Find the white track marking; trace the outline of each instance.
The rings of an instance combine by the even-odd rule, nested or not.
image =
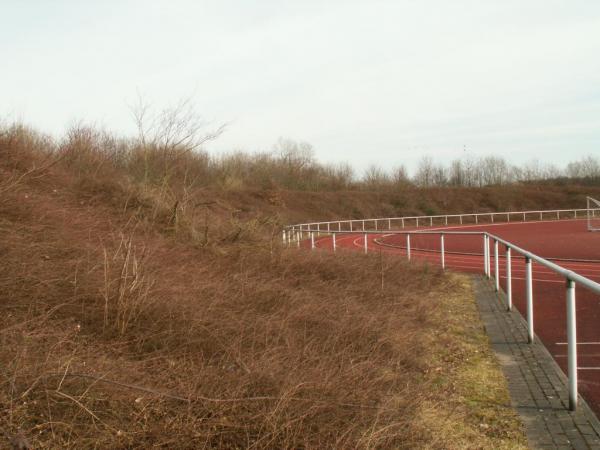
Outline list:
[[[577,345],[600,345],[600,342],[593,341],[591,342],[577,342]],[[559,345],[568,345],[568,343],[566,342],[557,342],[554,344]]]
[[[430,228],[428,227],[420,227],[414,230],[416,235],[420,231],[436,231],[469,228],[493,227],[508,225],[550,223],[559,222],[563,223],[568,222],[585,222],[586,219],[558,219],[553,220],[548,220],[524,222],[507,222],[489,223],[481,224],[459,225],[435,227]],[[383,232],[380,236],[384,238],[396,235],[395,233],[389,233],[385,234]],[[546,257],[546,259],[555,260],[559,261],[561,258]],[[576,261],[572,261],[573,267],[579,263]],[[564,263],[569,263],[569,261],[565,259]],[[589,261],[593,264],[597,261]],[[585,264],[587,262],[580,262],[581,264]]]
[[[463,269],[478,269],[480,265],[476,254],[471,257],[455,257],[452,255],[448,255],[447,260],[447,264],[448,268]],[[414,251],[413,255],[415,258],[435,263],[439,263],[439,256],[428,252],[424,252]],[[339,238],[337,242],[351,240],[354,247],[364,249],[364,237],[353,234],[343,238]],[[380,246],[373,240],[369,241],[373,245],[369,248],[394,254],[406,254],[406,251],[401,252],[385,247]],[[556,279],[550,279],[534,278],[533,281],[540,282],[561,283],[565,282],[557,276]],[[555,276],[554,272],[539,267],[535,272],[539,275],[546,275]],[[524,269],[513,267],[513,273],[524,273]],[[500,278],[505,280],[505,269],[501,267]],[[326,242],[328,238],[322,238],[314,242],[317,247],[319,242]],[[524,278],[516,276],[512,279],[519,280],[524,280]],[[582,275],[586,275],[591,278],[595,276],[587,273],[582,273]],[[457,264],[462,261],[465,264]],[[405,250],[403,249],[394,248],[398,250]]]
[[[588,268],[588,269],[600,272],[600,269],[596,269],[600,260],[578,261],[551,257],[545,259],[556,261],[564,267],[577,268]],[[447,257],[483,257],[483,254],[456,252],[451,250],[446,252]],[[372,241],[383,247],[402,249],[405,249],[400,245],[396,245],[393,243],[384,243],[377,239]],[[412,248],[411,250],[415,252],[421,252],[435,255],[440,253],[440,251],[434,248],[430,249],[426,249]],[[513,257],[515,265],[516,264],[520,263],[520,257]],[[505,258],[504,254],[500,251],[499,256],[500,260],[504,260]],[[386,235],[390,237],[394,235]]]
[[[585,222],[587,219],[557,219],[553,220],[530,221],[522,222],[524,221],[490,223],[474,224],[462,225],[444,226],[432,228],[426,227],[420,227],[414,231],[420,230],[422,231],[426,230],[435,231],[452,229],[473,228],[502,226],[507,225],[524,225],[529,224],[550,223],[561,222],[559,223],[570,222]]]
[[[476,262],[472,265],[466,264],[464,265],[453,263],[451,259],[447,259],[446,262],[449,269],[480,269],[480,264]],[[439,263],[439,258],[429,254],[423,255],[417,252],[411,255],[416,259],[427,260],[432,259],[434,263]],[[549,279],[533,278],[533,282],[564,284],[564,279]],[[363,237],[354,238],[352,235],[354,239],[352,243],[356,247],[362,249],[364,248],[364,244]],[[370,247],[373,250],[382,250],[394,254],[399,254],[399,252],[392,251],[388,249],[379,247],[374,248]],[[521,277],[513,276],[512,280],[525,280],[525,278]],[[464,258],[464,262],[473,262],[473,259],[468,259]],[[524,270],[517,270],[513,269],[513,273],[520,272],[524,272]],[[506,278],[500,271],[500,278],[504,279]],[[554,275],[552,271],[545,272],[550,275]]]
[[[470,256],[462,256],[448,255],[447,253],[446,260],[447,263],[462,267],[470,267],[472,262],[472,267],[479,267],[480,265],[481,256],[474,255]],[[417,257],[428,260],[439,261],[440,257],[439,254],[432,254],[429,252],[421,252],[417,250],[412,250],[412,253]],[[552,271],[543,267],[536,267],[535,273],[539,275],[555,275],[555,272]],[[525,273],[524,264],[516,265],[518,264],[513,264],[512,271],[514,273]],[[500,270],[501,277],[506,272],[505,268],[501,265]],[[580,271],[581,274],[586,274],[589,276],[594,276],[589,273],[590,269],[584,271]],[[376,247],[381,250],[387,250],[384,248]],[[406,252],[402,248],[404,255]],[[465,263],[465,265],[461,265],[460,263]],[[392,252],[396,254],[400,252]],[[600,269],[594,271],[600,271]]]
[[[446,254],[446,262],[449,264],[460,265],[461,262],[467,264],[472,263],[474,267],[480,267],[481,257],[474,255],[471,257],[456,257],[453,255]],[[581,269],[577,270],[578,273],[589,278],[600,278],[600,269],[597,269],[598,265],[596,263],[596,267],[592,268],[587,266],[582,271]],[[414,257],[420,257],[424,259],[435,261],[439,261],[439,255],[433,255],[428,252],[420,252],[417,250],[413,250]],[[548,275],[554,277],[560,277],[556,273],[544,267],[538,267],[535,268],[535,273],[539,275]],[[512,271],[514,274],[525,273],[524,264],[519,262],[518,264],[513,264]],[[500,276],[506,273],[506,269],[501,265],[500,270]],[[569,264],[562,265],[567,269],[574,270],[573,266]]]
[[[446,258],[448,268],[463,269],[478,269],[480,265],[478,259],[482,259],[480,255],[458,255],[448,254]],[[370,235],[370,249],[395,254],[406,254],[406,249],[399,247],[394,247],[380,244],[376,241],[382,237],[393,236],[393,234],[385,233],[380,234]],[[562,265],[566,268],[573,268],[577,266],[586,268],[586,270],[579,270],[581,274],[590,278],[596,278],[595,272],[600,272],[597,264],[591,263],[586,264],[582,263],[579,264],[569,263]],[[556,279],[550,279],[534,278],[532,281],[550,283],[563,283],[564,281],[550,270],[543,267],[537,267],[535,273],[538,275],[548,275]],[[338,242],[342,242],[352,240],[352,245],[356,248],[364,249],[364,236],[360,232],[337,238]],[[436,253],[413,250],[413,255],[415,259],[419,259],[435,263],[439,263],[439,255]],[[516,263],[513,267],[513,273],[516,274],[524,273],[524,264]],[[326,242],[331,240],[328,236],[315,240],[315,246],[320,247],[319,243]],[[501,267],[500,274],[500,279],[505,278],[505,268]],[[517,276],[512,278],[519,281],[525,279]],[[519,222],[522,223],[541,223],[539,222]],[[488,224],[491,225],[503,225],[501,224]]]

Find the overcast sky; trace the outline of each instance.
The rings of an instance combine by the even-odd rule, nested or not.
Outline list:
[[[403,163],[412,168],[423,153],[445,160],[464,155],[503,155],[518,163],[535,158],[559,164],[589,154],[600,155],[600,0],[422,0],[356,1],[350,0],[160,1],[142,0],[66,1],[0,0],[0,118],[19,118],[47,132],[61,134],[69,124],[82,119],[121,132],[134,132],[128,105],[135,101],[137,91],[159,108],[191,95],[200,113],[214,123],[231,122],[227,132],[208,148],[216,153],[235,149],[269,150],[280,136],[311,142],[321,161],[348,161],[358,169],[374,162],[386,168]]]

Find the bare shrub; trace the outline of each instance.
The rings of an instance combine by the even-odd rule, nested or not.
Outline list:
[[[70,172],[81,178],[85,177],[122,176],[122,171],[127,168],[130,149],[130,143],[126,139],[117,137],[103,129],[82,123],[76,123],[68,129],[57,150],[65,166],[69,168]]]
[[[49,137],[41,134],[19,123],[15,123],[5,128],[0,130],[0,159],[2,163],[0,167],[0,203],[6,199],[5,194],[22,188],[27,183],[42,177],[61,159],[52,153],[55,148],[53,140]]]
[[[126,235],[122,234],[116,250],[111,256],[106,248],[103,249],[104,259],[103,269],[104,277],[103,295],[104,301],[104,327],[113,326],[120,334],[124,334],[131,324],[135,323],[143,312],[145,312],[152,302],[152,290],[154,282],[152,274],[148,272],[147,264],[148,256],[147,249],[143,246],[135,246],[133,233]]]
[[[182,167],[190,168],[189,163],[207,160],[207,156],[202,147],[208,142],[217,138],[225,131],[226,125],[222,125],[211,131],[204,131],[209,124],[196,112],[191,98],[182,99],[173,106],[164,109],[158,112],[154,111],[148,103],[138,96],[137,104],[132,107],[132,112],[138,131],[138,144],[135,150],[136,159],[143,164],[143,179],[145,183],[157,178],[163,182],[181,175]]]

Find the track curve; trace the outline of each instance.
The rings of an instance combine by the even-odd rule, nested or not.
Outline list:
[[[499,223],[492,224],[423,228],[413,231],[487,231],[547,259],[555,260],[559,265],[600,283],[600,233],[587,232],[585,220],[572,220]],[[565,280],[551,270],[534,263],[533,270],[534,317],[536,335],[542,340],[561,368],[566,372],[566,327]],[[600,324],[600,296],[580,287],[577,291],[577,324],[579,363],[579,390],[596,412],[600,413]],[[483,245],[481,236],[445,235],[445,264],[447,269],[467,273],[483,273]],[[411,259],[440,265],[440,235],[420,235],[411,233]],[[380,252],[407,258],[405,235],[383,231],[379,234],[368,234],[368,252]],[[525,316],[525,267],[524,258],[513,255],[511,263],[513,300],[515,307]],[[358,232],[354,234],[336,235],[336,247],[364,252],[364,234]],[[501,287],[505,286],[506,263],[504,249],[500,249],[499,271]],[[315,244],[317,248],[329,250],[333,249],[331,236],[316,238]]]

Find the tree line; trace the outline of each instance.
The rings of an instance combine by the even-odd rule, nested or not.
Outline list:
[[[75,165],[82,175],[97,173],[101,170],[118,172],[135,182],[163,186],[206,187],[231,190],[252,189],[282,189],[312,191],[367,190],[393,189],[410,186],[425,187],[478,187],[506,185],[516,183],[569,183],[600,185],[600,159],[594,156],[587,156],[561,167],[536,160],[523,165],[516,165],[499,156],[468,157],[442,162],[424,154],[412,175],[402,163],[387,171],[374,164],[359,172],[347,163],[325,164],[317,160],[313,147],[306,142],[280,138],[271,150],[253,153],[240,151],[216,154],[206,151],[206,144],[217,138],[225,130],[225,126],[206,132],[205,124],[187,103],[183,103],[154,115],[143,105],[136,108],[134,116],[138,131],[137,136],[117,136],[107,131],[83,124],[75,124],[62,137],[55,139],[20,123],[0,124],[0,141],[25,140],[49,153],[57,155],[64,164]]]

